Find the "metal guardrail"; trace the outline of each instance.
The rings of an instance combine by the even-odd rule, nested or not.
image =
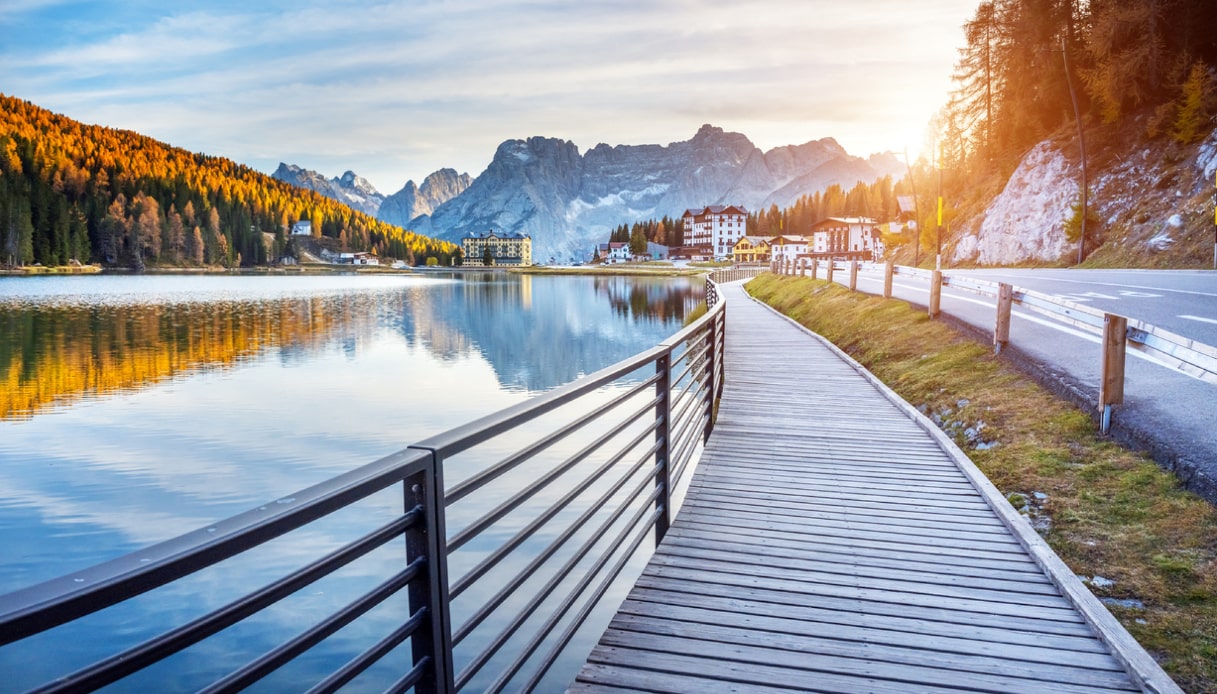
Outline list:
[[[676,490],[712,426],[713,404],[722,392],[725,308],[710,280],[706,291],[717,300],[707,314],[659,345],[567,385],[426,440],[360,468],[248,512],[77,573],[0,596],[0,648],[57,628],[70,628],[102,610],[126,603],[233,558],[255,557],[269,545],[399,484],[404,504],[367,533],[199,617],[47,683],[37,691],[86,691],[122,680],[238,624],[368,554],[405,538],[398,568],[375,587],[206,687],[204,691],[235,691],[262,680],[404,590],[409,612],[379,639],[311,687],[316,692],[336,691],[400,648],[409,647],[408,661],[387,691],[453,692],[473,686],[480,691],[531,690],[540,682],[644,541],[653,534],[656,544],[670,526]],[[449,487],[443,478],[470,454],[477,461],[494,456]],[[448,575],[452,558],[461,558],[463,571]],[[458,517],[465,522],[451,534],[445,526]]]
[[[1128,346],[1141,352],[1166,366],[1203,381],[1217,385],[1217,348],[1184,337],[1139,320],[1100,311],[1090,307],[1031,290],[976,278],[886,263],[883,295],[890,298],[892,277],[896,275],[915,277],[930,282],[928,307],[932,316],[938,314],[941,286],[947,286],[994,299],[997,303],[997,317],[994,334],[995,347],[999,352],[1009,337],[1009,304],[1013,303],[1101,338],[1104,346],[1099,406],[1102,410],[1101,428],[1105,433],[1110,425],[1111,406],[1123,402],[1124,347]],[[821,267],[826,267],[829,281],[841,261],[802,260],[773,263],[773,272],[816,276]],[[851,271],[850,288],[854,289],[858,265],[856,261],[848,261],[843,264]]]
[[[1130,346],[1177,370],[1209,383],[1217,383],[1217,348],[1176,334],[1137,319],[1128,318],[1127,337]],[[1087,306],[1028,289],[1012,287],[1013,302],[1031,310],[1097,336],[1104,335],[1105,316],[1112,315]],[[999,296],[1001,283],[943,272],[941,276],[942,285],[995,299]],[[931,281],[935,272],[904,266],[890,265],[893,275],[902,275]],[[778,268],[789,274],[804,274],[812,267],[826,267],[826,261],[817,261],[815,266],[808,265]],[[837,269],[843,265],[838,261]]]

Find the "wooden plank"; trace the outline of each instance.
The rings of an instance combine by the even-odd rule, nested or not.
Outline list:
[[[999,615],[991,613],[954,610],[938,604],[925,606],[905,605],[874,601],[861,606],[854,599],[817,593],[805,593],[790,595],[744,589],[734,586],[682,581],[644,576],[620,610],[621,614],[634,613],[649,615],[651,608],[642,604],[648,602],[666,606],[681,606],[759,617],[783,618],[814,624],[832,624],[892,632],[911,632],[981,641],[996,641],[1013,644],[1034,645],[1072,651],[1107,652],[1086,624],[1079,620],[1071,622],[1039,619],[1030,615]]]
[[[743,663],[770,663],[779,659],[800,670],[845,675],[878,677],[895,681],[952,685],[961,688],[991,691],[1027,691],[1046,688],[1059,693],[1087,694],[1097,689],[1128,691],[1130,687],[1118,664],[1108,656],[1105,669],[1065,666],[1051,661],[1034,663],[1001,656],[972,655],[924,650],[920,648],[867,644],[863,658],[856,645],[837,639],[812,636],[799,637],[703,624],[683,629],[672,620],[643,620],[630,623],[638,629],[609,628],[601,644],[660,653],[670,653]]]
[[[801,543],[793,548],[772,543],[736,542],[733,536],[716,533],[699,533],[695,530],[687,527],[670,532],[665,539],[665,546],[678,547],[697,547],[738,554],[743,561],[754,555],[758,558],[793,559],[816,561],[823,557],[842,555],[864,560],[873,565],[919,571],[935,572],[946,570],[966,575],[1007,577],[1028,576],[1047,580],[1035,564],[1027,559],[992,561],[977,559],[962,562],[960,557],[921,554],[889,550],[876,550],[847,543],[832,543],[812,541]]]

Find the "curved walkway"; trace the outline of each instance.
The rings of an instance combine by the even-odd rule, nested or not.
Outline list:
[[[956,447],[916,411],[833,346],[749,298],[738,283],[721,287],[728,302],[726,381],[718,419],[676,520],[579,675],[571,692],[747,692],[1180,691]]]

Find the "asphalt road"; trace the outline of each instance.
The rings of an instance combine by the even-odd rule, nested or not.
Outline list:
[[[1126,362],[1124,402],[1113,410],[1111,434],[1125,443],[1150,452],[1161,465],[1175,472],[1187,486],[1217,504],[1217,386],[1180,373],[1130,348]],[[1217,271],[1082,270],[946,270],[947,273],[1006,283],[1137,319],[1209,345],[1217,346]],[[1038,375],[1042,382],[1097,414],[1102,349],[1099,338],[1015,305],[1012,315],[1009,356]],[[991,336],[995,321],[995,300],[944,286],[941,302],[941,311]],[[894,278],[893,295],[922,307],[928,303],[928,281],[900,275]],[[882,294],[883,266],[865,266],[858,276],[858,290]],[[834,281],[848,283],[848,272],[836,271]]]

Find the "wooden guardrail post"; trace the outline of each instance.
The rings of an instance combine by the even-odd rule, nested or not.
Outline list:
[[[855,260],[854,261],[850,261],[849,286],[850,291],[856,291],[857,279],[859,262]]]
[[[813,280],[817,279],[818,269],[819,260],[814,258],[811,262],[811,277]]]
[[[1104,314],[1104,332],[1099,402],[1103,410],[1100,425],[1101,432],[1105,434],[1109,432],[1112,409],[1114,405],[1122,404],[1123,400],[1127,326],[1127,318],[1116,314]]]
[[[1005,283],[999,283],[998,287],[996,320],[994,332],[994,353],[999,355],[1009,340],[1010,322],[1013,298],[1013,288],[1011,284]]]
[[[931,277],[929,307],[929,316],[932,318],[937,316],[940,312],[940,307],[942,280],[942,272],[939,270],[933,270]]]
[[[835,262],[830,258],[827,262],[827,270],[826,279],[829,284],[833,283],[833,278],[835,267]]]
[[[885,263],[885,273],[883,295],[884,299],[890,299],[892,295],[892,289],[895,263],[894,265],[894,260],[890,259]]]

